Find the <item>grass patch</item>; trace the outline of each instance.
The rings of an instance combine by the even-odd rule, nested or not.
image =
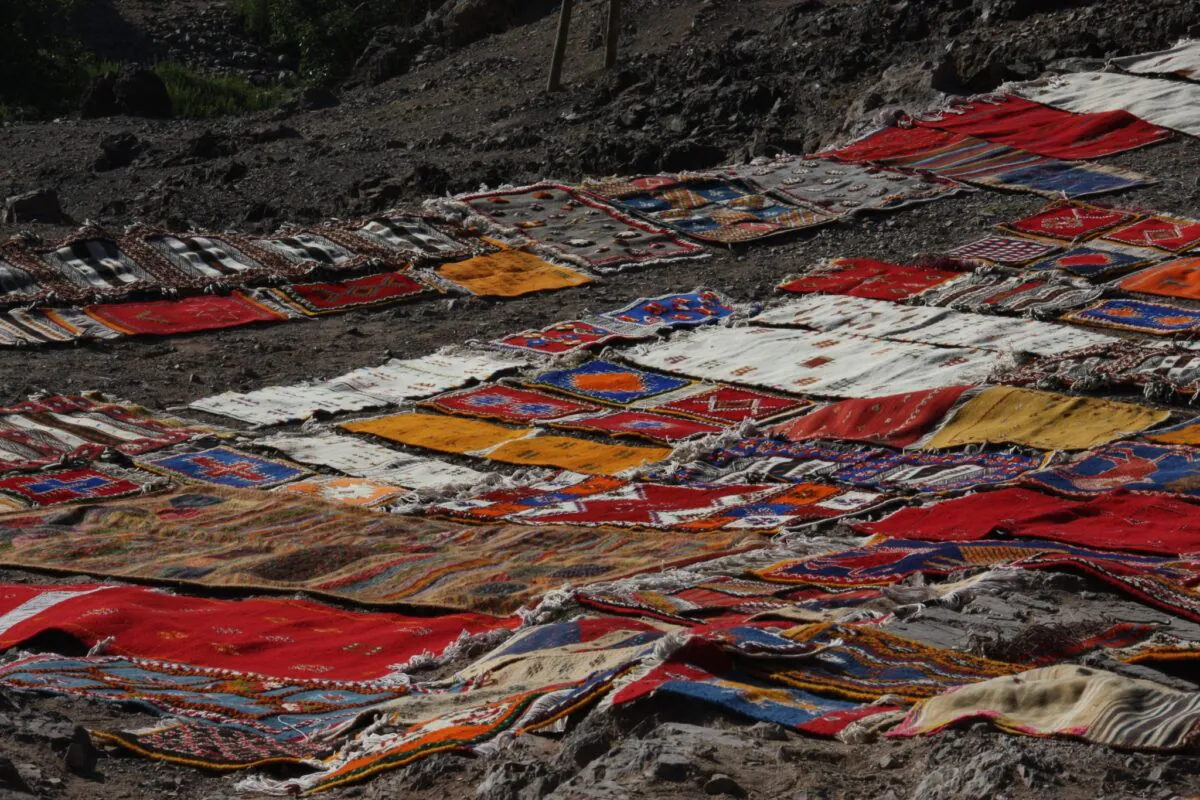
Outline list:
[[[153,70],[164,82],[171,100],[175,116],[183,118],[211,118],[251,113],[278,106],[287,96],[289,86],[275,85],[268,87],[257,87],[239,76],[203,74],[177,63],[162,63],[154,66]]]

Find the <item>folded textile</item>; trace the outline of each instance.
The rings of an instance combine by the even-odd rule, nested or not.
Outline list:
[[[988,387],[969,397],[946,417],[940,426],[918,445],[923,448],[936,449],[975,444],[1015,444],[1046,450],[1083,450],[1143,431],[1167,419],[1169,412],[1140,405],[1061,395],[1012,387]]]
[[[917,126],[970,135],[987,141],[1004,144],[1044,156],[1068,160],[1097,158],[1127,151],[1165,140],[1171,136],[1171,132],[1147,123],[1124,111],[1076,114],[1036,103],[1011,95],[993,95],[950,106],[935,114],[914,118],[911,123]]]
[[[949,693],[920,702],[889,736],[902,737],[930,734],[963,722],[985,719],[1007,732],[1037,736],[1066,736],[1124,749],[1173,750],[1192,746],[1200,730],[1200,693],[1180,692],[1150,681],[1135,679],[1072,664],[1061,664],[952,689]]]
[[[1005,275],[975,273],[933,288],[920,295],[920,302],[928,305],[950,308],[957,310],[990,313],[1009,313],[1023,316],[1044,317],[1056,317],[1064,312],[1098,300],[1104,291],[1085,282],[1049,282]]]
[[[1121,442],[1081,454],[1073,463],[1051,468],[1026,476],[1023,480],[1029,484],[1067,495],[1085,496],[1113,491],[1122,491],[1169,496],[1200,497],[1200,449],[1180,445],[1172,446],[1133,442]]]
[[[0,647],[11,648],[52,630],[65,632],[89,647],[102,643],[105,654],[173,662],[200,668],[224,669],[281,679],[355,681],[374,681],[387,678],[413,659],[441,653],[463,637],[514,629],[519,617],[498,618],[474,613],[415,617],[380,611],[352,611],[307,600],[264,598],[231,600],[171,594],[146,587],[105,584],[81,584],[65,586],[4,585],[0,605]]]
[[[1179,306],[1128,299],[1108,299],[1076,311],[1069,312],[1061,318],[1065,321],[1105,328],[1162,336],[1167,336],[1179,333],[1190,333],[1200,329],[1200,312]]]
[[[782,291],[799,294],[814,293],[846,295],[875,299],[900,301],[917,295],[936,286],[961,279],[962,273],[927,267],[891,264],[870,259],[855,259],[839,258],[832,261],[825,267],[785,282],[778,287]]]
[[[1121,493],[1106,493],[1084,500],[1068,499],[1026,489],[1011,488],[978,493],[921,506],[902,509],[878,521],[858,523],[854,527],[863,534],[934,541],[974,541],[990,536],[1005,539],[1012,537],[1059,541],[1083,547],[1140,552],[1174,556],[1184,553],[1200,553],[1200,522],[1194,521],[1195,505],[1171,498],[1151,498]]]
[[[700,379],[739,383],[784,391],[849,398],[870,397],[982,382],[999,361],[999,354],[965,347],[946,347],[809,331],[747,326],[727,329],[704,329],[663,343],[641,346],[623,353],[623,359],[644,367],[671,371]]]
[[[446,263],[437,269],[437,274],[475,296],[509,298],[532,293],[575,287],[591,283],[593,278],[572,268],[551,263],[532,253],[505,247],[493,253],[476,256],[466,260]]]
[[[1195,81],[1200,80],[1200,41],[1184,39],[1170,49],[1110,59],[1109,63],[1128,73],[1152,75],[1170,75]]]
[[[1049,80],[1025,84],[1015,88],[1014,93],[1042,104],[1079,113],[1092,113],[1112,111],[1126,111],[1154,125],[1194,136],[1200,135],[1200,87],[1190,82],[1156,79],[1110,72],[1082,72],[1059,75]]]
[[[1200,257],[1175,259],[1136,273],[1119,281],[1118,285],[1121,289],[1130,292],[1157,295],[1190,300],[1200,300]]]
[[[901,448],[911,445],[923,436],[942,419],[970,386],[949,387],[873,398],[841,401],[824,406],[797,418],[777,424],[766,430],[768,434],[796,442],[818,439],[860,441]]]

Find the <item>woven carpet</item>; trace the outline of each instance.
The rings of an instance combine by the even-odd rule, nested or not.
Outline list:
[[[1190,333],[1200,329],[1200,312],[1178,306],[1127,299],[1109,299],[1064,315],[1065,321],[1094,326],[1161,336],[1167,336],[1179,333]]]
[[[731,302],[713,290],[698,290],[690,293],[670,294],[652,298],[641,298],[622,308],[597,315],[606,324],[633,325],[654,329],[671,329],[713,323],[731,316],[736,312]]]
[[[932,288],[962,277],[962,273],[928,267],[900,265],[868,259],[852,259],[841,258],[832,260],[827,267],[815,270],[803,276],[786,281],[778,287],[782,291],[799,294],[814,293],[847,295],[874,299],[899,301],[912,297]]]
[[[1074,247],[1028,265],[1028,269],[1039,272],[1059,271],[1096,281],[1132,271],[1152,264],[1158,260],[1155,255],[1144,252],[1126,252],[1109,245],[1088,245]]]
[[[1165,496],[1200,497],[1200,449],[1180,445],[1172,446],[1132,442],[1122,442],[1082,454],[1072,463],[1038,472],[1023,478],[1029,484],[1067,495],[1085,496],[1119,490]]]
[[[1061,249],[1060,245],[1040,241],[1002,236],[991,235],[951,250],[947,253],[951,258],[982,263],[986,265],[997,265],[1011,267],[1019,267],[1029,264]]]
[[[1140,215],[1131,210],[1098,206],[1078,201],[1056,201],[1030,216],[996,226],[999,230],[1023,236],[1048,239],[1056,242],[1072,244],[1091,239],[1114,227],[1123,226],[1138,219]]]
[[[43,507],[140,494],[153,490],[155,481],[152,476],[137,471],[110,466],[102,468],[73,468],[48,470],[27,474],[15,474],[0,478],[0,495],[21,505]]]
[[[519,355],[460,349],[411,359],[392,359],[380,366],[358,369],[328,381],[326,385],[333,389],[360,394],[387,403],[402,404],[407,401],[430,396],[523,367],[527,363]]]
[[[1120,281],[1119,285],[1121,289],[1130,292],[1164,296],[1190,300],[1200,300],[1200,257],[1174,259],[1166,263],[1143,270]]]
[[[937,114],[912,120],[914,125],[967,135],[1025,150],[1039,155],[1067,160],[1101,158],[1170,139],[1170,131],[1151,125],[1124,111],[1075,114],[1009,95],[1001,95],[950,106]]]
[[[1195,521],[1195,505],[1171,498],[1152,498],[1112,492],[1084,500],[1067,499],[1025,489],[1009,488],[941,501],[929,505],[902,509],[879,521],[855,524],[855,528],[865,534],[936,541],[974,541],[990,536],[1005,539],[1012,537],[1051,540],[1091,548],[1140,552],[1173,556],[1200,551],[1200,522]]]
[[[1159,214],[1155,214],[1132,222],[1121,227],[1109,230],[1101,235],[1101,239],[1115,244],[1176,254],[1193,248],[1200,244],[1200,220]]]
[[[1032,385],[1093,391],[1096,386],[1135,387],[1162,396],[1169,396],[1173,391],[1193,395],[1200,387],[1200,355],[1188,348],[1167,346],[1151,347],[1137,342],[1125,341],[1056,356],[1039,358],[1025,365],[1008,365],[994,374],[994,382],[1018,385]]]
[[[539,330],[528,330],[493,340],[492,344],[505,348],[552,356],[588,349],[595,349],[605,344],[620,340],[636,340],[654,338],[654,330],[637,326],[630,329],[618,328],[610,323],[601,323],[598,317],[594,320],[578,320],[556,323]]]
[[[1167,419],[1170,412],[1135,404],[1061,395],[1010,387],[988,387],[970,397],[951,413],[931,435],[920,443],[922,448],[937,449],[977,444],[1015,444],[1045,450],[1084,450],[1141,432]]]
[[[366,394],[335,388],[328,384],[302,384],[289,386],[270,386],[250,392],[227,392],[197,400],[188,405],[192,409],[237,420],[256,426],[267,426],[291,422],[305,421],[319,414],[331,415],[348,411],[362,411],[379,408],[387,404],[384,400]]]
[[[1166,427],[1158,428],[1153,431],[1145,433],[1142,438],[1148,441],[1159,444],[1178,445],[1200,445],[1200,422],[1195,417],[1186,421]]]
[[[265,598],[230,600],[175,595],[143,587],[80,583],[69,587],[8,584],[0,592],[0,647],[11,648],[49,631],[63,631],[89,647],[104,642],[105,654],[173,662],[194,667],[253,673],[273,678],[301,680],[374,681],[385,678],[415,657],[442,653],[463,634],[472,635],[515,628],[519,619],[467,614],[414,617],[379,611],[350,611],[306,600]]]
[[[529,436],[536,431],[531,428],[510,428],[483,421],[456,416],[414,412],[344,423],[340,427],[352,433],[368,434],[405,445],[456,454],[483,453],[505,442]]]
[[[1103,290],[1085,283],[1049,282],[999,274],[972,274],[930,290],[920,297],[921,303],[964,311],[992,313],[1005,313],[1036,317],[1057,317],[1064,312],[1093,302],[1101,297]]]
[[[506,247],[496,252],[442,265],[436,270],[442,278],[452,282],[473,295],[483,297],[511,298],[531,293],[555,290],[584,285],[592,282],[593,278],[572,268],[553,264],[531,253]]]
[[[297,284],[277,289],[277,293],[302,313],[308,315],[320,315],[338,313],[352,309],[373,307],[391,304],[399,301],[438,293],[435,289],[410,274],[398,272],[389,272],[332,283],[313,283]]]
[[[812,402],[799,398],[782,396],[745,388],[726,385],[696,384],[684,389],[654,398],[644,404],[651,411],[695,419],[729,427],[735,426],[747,421],[762,422],[798,411],[813,406]]]
[[[562,185],[545,183],[523,188],[467,196],[460,198],[470,208],[502,226],[512,228],[566,259],[603,273],[614,272],[626,267],[707,257],[702,247],[680,239],[664,228],[639,220],[589,196]]]
[[[393,505],[402,507],[415,498],[409,490],[401,486],[355,477],[315,476],[307,479],[295,481],[279,487],[275,491],[301,494],[334,503],[341,503],[357,507],[384,510],[389,510]]]
[[[243,293],[236,292],[229,295],[202,295],[176,300],[113,303],[88,306],[83,310],[92,318],[115,331],[127,335],[148,335],[167,336],[236,327],[255,323],[278,322],[287,319],[285,315],[253,300]]]
[[[600,407],[591,403],[560,397],[536,390],[500,384],[484,384],[477,386],[436,396],[417,405],[448,413],[497,420],[518,425],[599,411]]]
[[[85,314],[82,310],[70,308],[12,309],[0,316],[0,346],[26,346],[84,340],[107,340],[120,338],[123,334]]]
[[[602,359],[593,359],[579,366],[567,369],[544,372],[530,381],[530,385],[543,387],[587,400],[620,405],[625,405],[686,387],[691,382],[672,376],[652,373]]]
[[[659,443],[674,443],[694,438],[720,433],[724,427],[696,420],[669,416],[645,411],[621,410],[593,415],[576,417],[551,423],[551,427],[569,430],[577,430],[611,436],[625,436],[653,441]]]
[[[1128,73],[1135,74],[1174,76],[1194,81],[1200,80],[1200,41],[1192,39],[1179,41],[1173,48],[1112,59],[1109,63]]]
[[[985,719],[1006,732],[1034,736],[1064,736],[1124,749],[1165,751],[1189,748],[1195,743],[1200,725],[1200,694],[1170,689],[1152,681],[1140,680],[1077,665],[1065,664],[1038,669],[961,688],[919,703],[889,736],[902,737],[930,734],[961,723]]]
[[[217,447],[200,451],[164,455],[137,461],[140,466],[178,478],[241,489],[264,489],[279,485],[311,474],[308,470],[283,462],[249,454],[226,447]]]
[[[381,514],[291,494],[202,487],[122,500],[95,502],[65,510],[53,509],[0,514],[0,532],[10,544],[1,557],[5,564],[174,583],[310,592],[369,603],[431,606],[506,614],[569,582],[576,586],[715,557],[763,545],[762,538],[753,532],[717,531],[702,537],[659,531],[646,534],[612,528],[549,526],[464,526],[421,517]]]
[[[569,436],[543,434],[538,436],[508,441],[488,452],[486,456],[490,460],[510,464],[556,468],[581,473],[601,475],[614,475],[648,464],[654,464],[671,456],[671,448],[607,443]]]
[[[1047,82],[1027,84],[1015,90],[1021,96],[1042,104],[1079,113],[1126,111],[1151,124],[1194,136],[1200,135],[1200,86],[1184,81],[1163,80],[1108,72],[1082,72],[1060,75]]]
[[[771,435],[797,442],[818,439],[858,441],[901,448],[911,445],[936,426],[970,386],[958,386],[873,398],[841,401],[827,405],[798,418],[777,424],[766,431]]]

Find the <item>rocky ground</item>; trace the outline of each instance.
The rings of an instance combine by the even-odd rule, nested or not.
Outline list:
[[[579,1],[563,92],[547,95],[543,86],[556,17],[553,3],[517,3],[519,14],[491,14],[485,0],[457,0],[418,27],[380,32],[348,85],[337,87],[334,98],[312,92],[276,111],[221,121],[73,120],[0,127],[0,194],[55,188],[74,223],[190,225],[255,231],[358,214],[478,186],[706,166],[779,151],[810,152],[844,137],[890,107],[925,108],[948,92],[985,91],[1075,59],[1095,59],[1166,46],[1196,27],[1200,3],[1183,1],[881,0],[628,0],[618,69],[600,71],[602,2]],[[525,737],[495,760],[439,756],[338,794],[357,797],[602,798],[718,795],[772,798],[1159,798],[1200,796],[1200,761],[1193,757],[1126,754],[1078,743],[1011,737],[981,726],[920,741],[839,744],[660,703],[625,714],[592,714],[563,734]],[[841,224],[783,243],[718,253],[708,261],[637,271],[588,287],[508,302],[463,301],[416,304],[291,324],[164,340],[132,340],[29,351],[0,351],[0,403],[40,390],[68,393],[95,388],[160,410],[217,392],[323,377],[473,338],[493,337],[673,290],[712,286],[741,301],[765,300],[782,278],[828,256],[905,258],[966,243],[992,224],[1040,208],[1039,197],[982,192]],[[63,761],[75,727],[136,726],[149,719],[138,711],[2,693],[0,702],[0,793],[54,797],[223,797],[233,795],[233,778],[105,752],[93,777],[79,777]],[[239,34],[225,5],[197,0],[115,0],[97,20],[97,35],[111,57],[144,60],[166,57],[271,82],[293,67]],[[984,598],[932,620],[967,641],[973,633],[1002,639],[1035,624],[1146,613],[1094,586],[1044,585],[1021,599]],[[1200,215],[1200,142],[1183,139],[1108,160],[1160,180],[1121,198],[1121,203]],[[20,226],[51,238],[71,228],[63,225]],[[7,572],[4,581],[76,580]]]

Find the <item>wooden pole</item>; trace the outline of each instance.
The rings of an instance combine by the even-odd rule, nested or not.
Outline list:
[[[621,0],[609,0],[609,8],[605,43],[606,47],[605,68],[610,69],[614,67],[617,61],[618,53],[618,44],[620,32]]]
[[[573,7],[573,0],[563,0],[562,5],[556,41],[552,59],[548,84],[548,91],[553,92],[558,91],[561,87],[561,78],[567,43]]]

